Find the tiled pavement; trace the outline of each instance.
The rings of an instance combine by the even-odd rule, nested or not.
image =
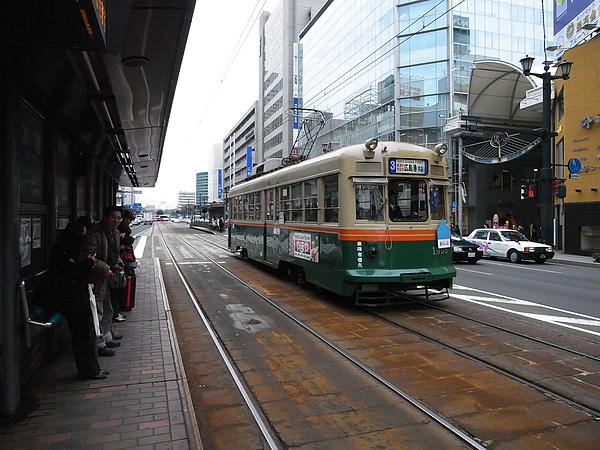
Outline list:
[[[83,381],[79,379],[70,349],[41,367],[36,374],[35,381],[24,391],[23,405],[27,411],[16,421],[0,426],[0,449],[56,449],[75,448],[98,449],[138,448],[175,449],[197,449],[202,448],[196,423],[169,313],[164,301],[164,295],[157,261],[149,257],[142,259],[138,275],[136,307],[128,314],[128,321],[116,326],[125,334],[114,357],[100,357],[101,369],[111,371],[107,379]]]

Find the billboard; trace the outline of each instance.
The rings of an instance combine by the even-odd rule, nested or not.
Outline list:
[[[555,43],[558,47],[556,55],[561,56],[564,51],[576,45],[580,42],[596,28],[589,29],[583,28],[587,25],[592,25],[598,22],[600,7],[600,0],[554,0],[554,9],[553,11]]]
[[[252,153],[253,149],[251,146],[247,146],[246,151],[246,177],[250,177],[252,174],[252,169],[253,165],[252,158]]]

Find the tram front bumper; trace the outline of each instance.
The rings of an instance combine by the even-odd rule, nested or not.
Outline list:
[[[415,284],[427,283],[456,276],[456,269],[452,266],[427,269],[420,269],[407,271],[397,270],[350,269],[345,271],[345,277],[346,281],[358,283],[394,283],[414,285]]]

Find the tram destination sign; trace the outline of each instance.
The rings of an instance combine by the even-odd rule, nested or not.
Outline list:
[[[426,175],[428,172],[428,164],[427,160],[415,159],[394,158],[390,158],[388,167],[390,174],[405,174]]]

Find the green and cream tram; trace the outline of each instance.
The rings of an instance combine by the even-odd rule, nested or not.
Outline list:
[[[434,150],[401,142],[381,142],[372,138],[364,144],[349,146],[249,180],[234,186],[228,194],[229,229],[229,248],[245,257],[258,261],[293,275],[300,282],[307,282],[343,296],[355,296],[357,304],[375,304],[391,302],[401,294],[411,291],[421,292],[428,296],[433,292],[446,294],[456,273],[452,263],[450,232],[447,222],[449,207],[447,163],[443,155],[444,146],[439,146]]]

